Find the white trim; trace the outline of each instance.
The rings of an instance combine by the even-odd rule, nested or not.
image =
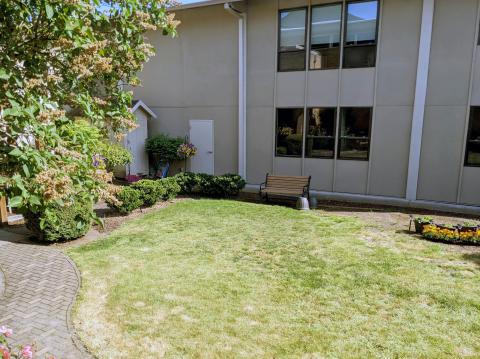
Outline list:
[[[423,6],[418,60],[417,73],[411,135],[406,196],[406,200],[413,201],[417,199],[417,194],[421,153],[424,119],[427,91],[429,70],[430,56],[433,26],[434,10],[434,4],[435,0],[423,0]]]
[[[311,195],[325,201],[335,201],[377,205],[398,207],[408,209],[419,209],[435,211],[448,212],[471,215],[480,215],[480,206],[472,206],[430,201],[416,200],[410,201],[402,198],[355,194],[335,192],[310,191]],[[259,185],[248,184],[245,188],[244,192],[258,193],[259,189]]]
[[[246,178],[246,141],[247,135],[246,130],[247,120],[246,116],[247,110],[247,92],[246,85],[247,81],[246,74],[247,32],[247,14],[236,9],[229,2],[224,4],[224,9],[234,16],[238,18],[238,173],[242,178]]]
[[[132,114],[133,113],[139,108],[141,108],[155,119],[157,119],[157,115],[144,103],[140,100],[137,101],[137,102],[131,110]]]
[[[224,4],[226,0],[206,0],[208,1],[203,1],[195,3],[175,6],[169,9],[169,11],[174,11],[187,9],[194,8],[209,6],[216,5]],[[243,0],[229,0],[229,2],[238,2]]]

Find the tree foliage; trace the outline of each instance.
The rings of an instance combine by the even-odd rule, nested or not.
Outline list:
[[[135,127],[134,115],[130,112],[132,93],[125,88],[140,84],[136,75],[154,51],[143,36],[148,31],[159,30],[174,37],[178,23],[167,9],[173,2],[169,0],[39,0],[0,0],[0,160],[1,172],[0,183],[11,199],[11,204],[40,214],[58,205],[67,204],[77,197],[94,200],[103,194],[108,175],[94,166],[92,143],[97,139],[92,137],[92,126],[97,129],[98,136],[103,137],[112,133],[118,136]],[[75,118],[81,116],[89,126],[79,126]]]

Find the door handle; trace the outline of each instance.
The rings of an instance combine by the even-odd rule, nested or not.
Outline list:
[[[213,151],[207,151],[208,154],[213,154]]]

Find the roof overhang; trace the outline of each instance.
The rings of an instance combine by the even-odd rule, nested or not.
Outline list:
[[[134,101],[133,106],[131,109],[132,114],[133,113],[138,109],[140,108],[150,115],[155,119],[157,118],[157,115],[145,104],[140,100],[136,101]]]
[[[206,1],[201,1],[196,3],[186,4],[176,6],[171,8],[172,11],[179,10],[194,8],[209,6],[214,5],[218,5],[230,2],[238,2],[243,0],[204,0]]]

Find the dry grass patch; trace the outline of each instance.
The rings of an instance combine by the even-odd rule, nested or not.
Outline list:
[[[102,358],[138,357],[139,352],[145,357],[237,358],[310,357],[335,358],[420,357],[431,358],[480,357],[480,323],[480,278],[478,258],[467,258],[461,253],[451,252],[436,244],[417,241],[404,234],[383,232],[354,219],[317,212],[304,213],[287,208],[230,201],[194,200],[179,203],[129,222],[104,240],[83,247],[70,249],[69,253],[82,271],[83,289],[75,311],[75,325],[82,338],[93,352]]]

